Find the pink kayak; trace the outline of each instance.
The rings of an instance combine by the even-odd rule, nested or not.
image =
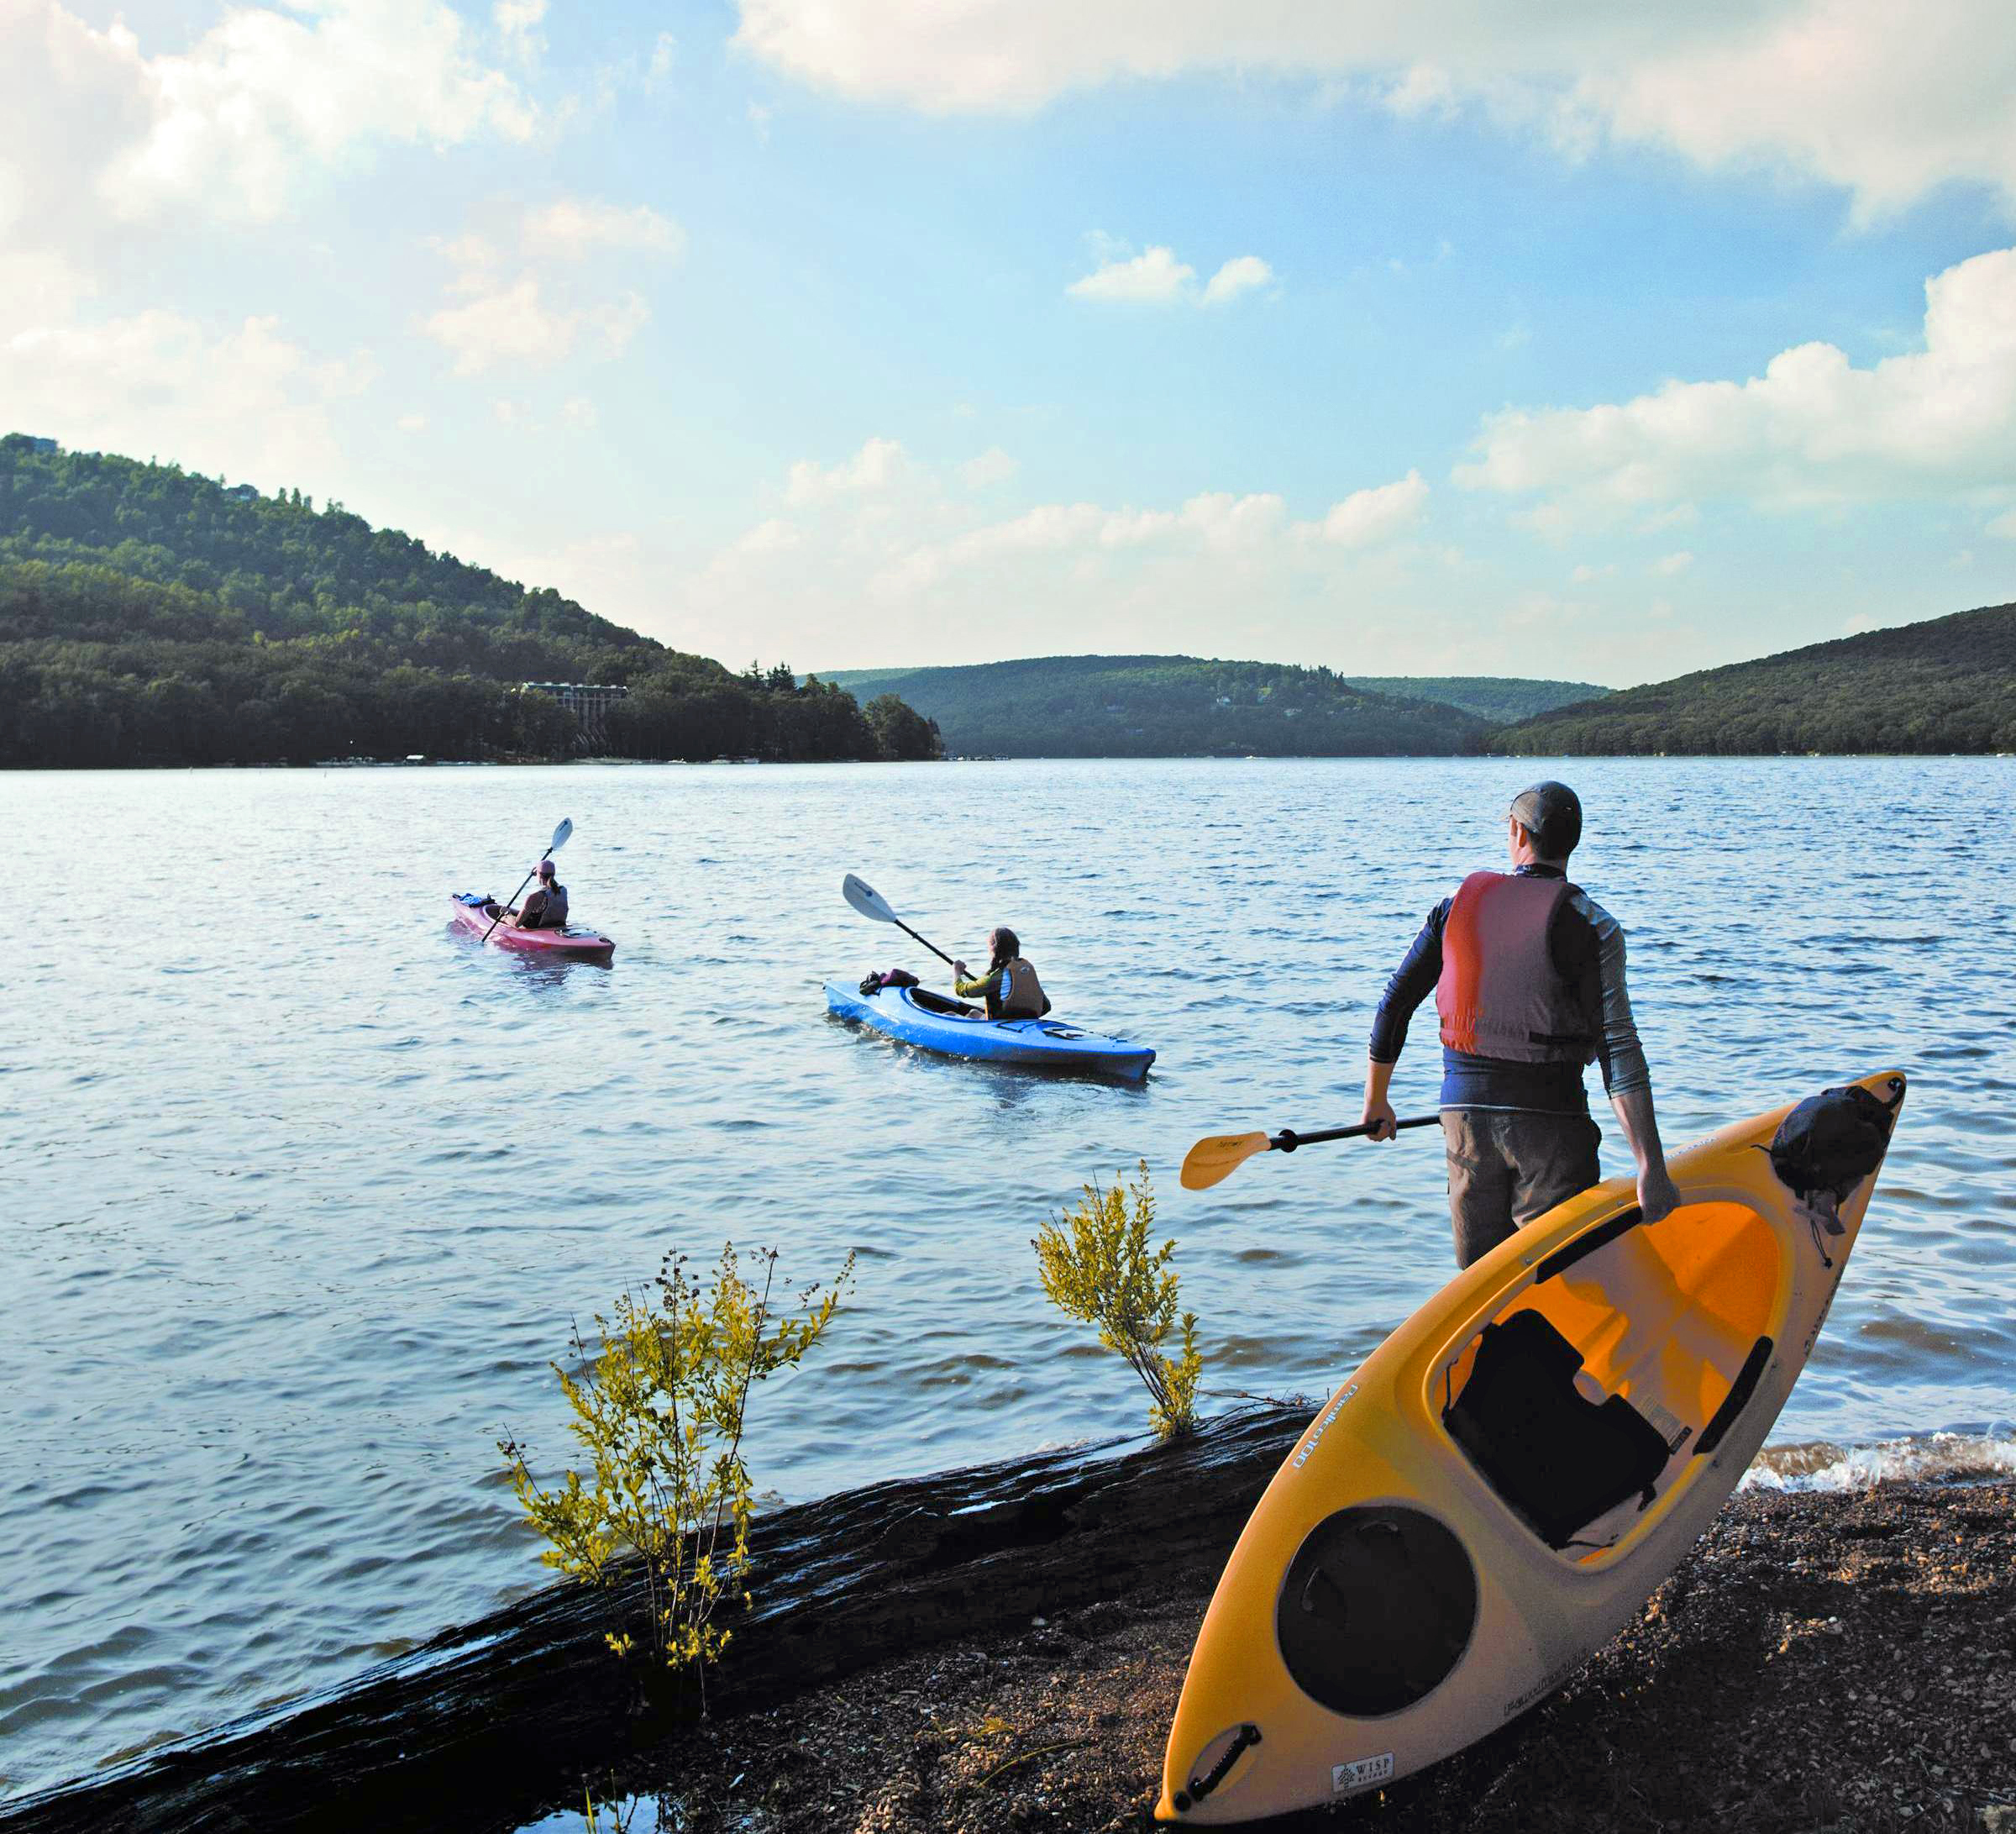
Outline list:
[[[570,959],[611,959],[616,947],[612,938],[596,932],[572,925],[559,929],[521,929],[501,923],[491,925],[500,909],[494,899],[475,894],[456,894],[451,901],[456,924],[482,938],[487,931],[487,941],[493,946],[522,953]]]

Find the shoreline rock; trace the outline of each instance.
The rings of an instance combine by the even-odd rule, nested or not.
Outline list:
[[[695,1726],[664,1704],[644,1711],[634,1683],[601,1644],[607,1615],[599,1595],[554,1585],[288,1711],[0,1807],[9,1833],[91,1826],[155,1831],[324,1826],[514,1830],[552,1810],[648,1793],[676,1806],[661,1826],[755,1834],[1134,1828],[1156,1781],[1168,1716],[1202,1610],[1252,1504],[1309,1417],[1299,1404],[1242,1411],[1178,1445],[1079,1449],[855,1490],[759,1520],[753,1538],[752,1608],[708,1693],[712,1717]],[[1886,1484],[1868,1493],[1740,1493],[1627,1632],[1516,1725],[1352,1811],[1408,1829],[1679,1827],[1983,1826],[1982,1809],[2016,1802],[2016,1483]]]

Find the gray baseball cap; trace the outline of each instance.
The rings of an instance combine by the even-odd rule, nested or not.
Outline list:
[[[1575,792],[1564,783],[1547,779],[1526,788],[1513,799],[1509,812],[1532,836],[1534,845],[1542,857],[1552,859],[1566,859],[1580,840],[1583,824],[1582,807]]]

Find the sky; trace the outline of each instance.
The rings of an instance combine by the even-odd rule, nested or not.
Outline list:
[[[0,428],[313,495],[690,651],[806,669],[959,663],[1043,654],[1176,652],[1327,665],[1349,674],[1518,674],[1625,685],[2016,597],[2016,29],[2005,0],[1714,0],[1620,8],[1612,0],[762,0],[645,7],[623,0],[0,0]]]

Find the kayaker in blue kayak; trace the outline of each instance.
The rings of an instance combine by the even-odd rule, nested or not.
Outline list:
[[[550,859],[542,859],[537,869],[538,885],[528,894],[522,906],[505,911],[502,920],[508,926],[523,929],[564,928],[568,920],[568,895],[566,888],[557,881],[555,867]]]
[[[1457,1259],[1465,1268],[1544,1211],[1599,1181],[1599,1130],[1588,1115],[1583,1068],[1596,1063],[1636,1163],[1639,1200],[1646,1223],[1657,1222],[1679,1204],[1658,1134],[1648,1070],[1626,992],[1625,935],[1614,919],[1567,878],[1566,864],[1583,831],[1582,806],[1568,786],[1548,780],[1521,791],[1509,808],[1508,845],[1512,872],[1476,871],[1432,911],[1386,990],[1372,1026],[1363,1116],[1375,1139],[1393,1138],[1396,1118],[1387,1090],[1414,1011],[1434,992],[1445,1055],[1441,1101]]]
[[[984,999],[987,1015],[990,1019],[1042,1017],[1051,1010],[1051,1003],[1044,994],[1033,967],[1020,955],[1021,946],[1015,931],[999,927],[990,933],[990,964],[986,975],[973,977],[963,959],[953,961],[954,991],[962,999]]]

